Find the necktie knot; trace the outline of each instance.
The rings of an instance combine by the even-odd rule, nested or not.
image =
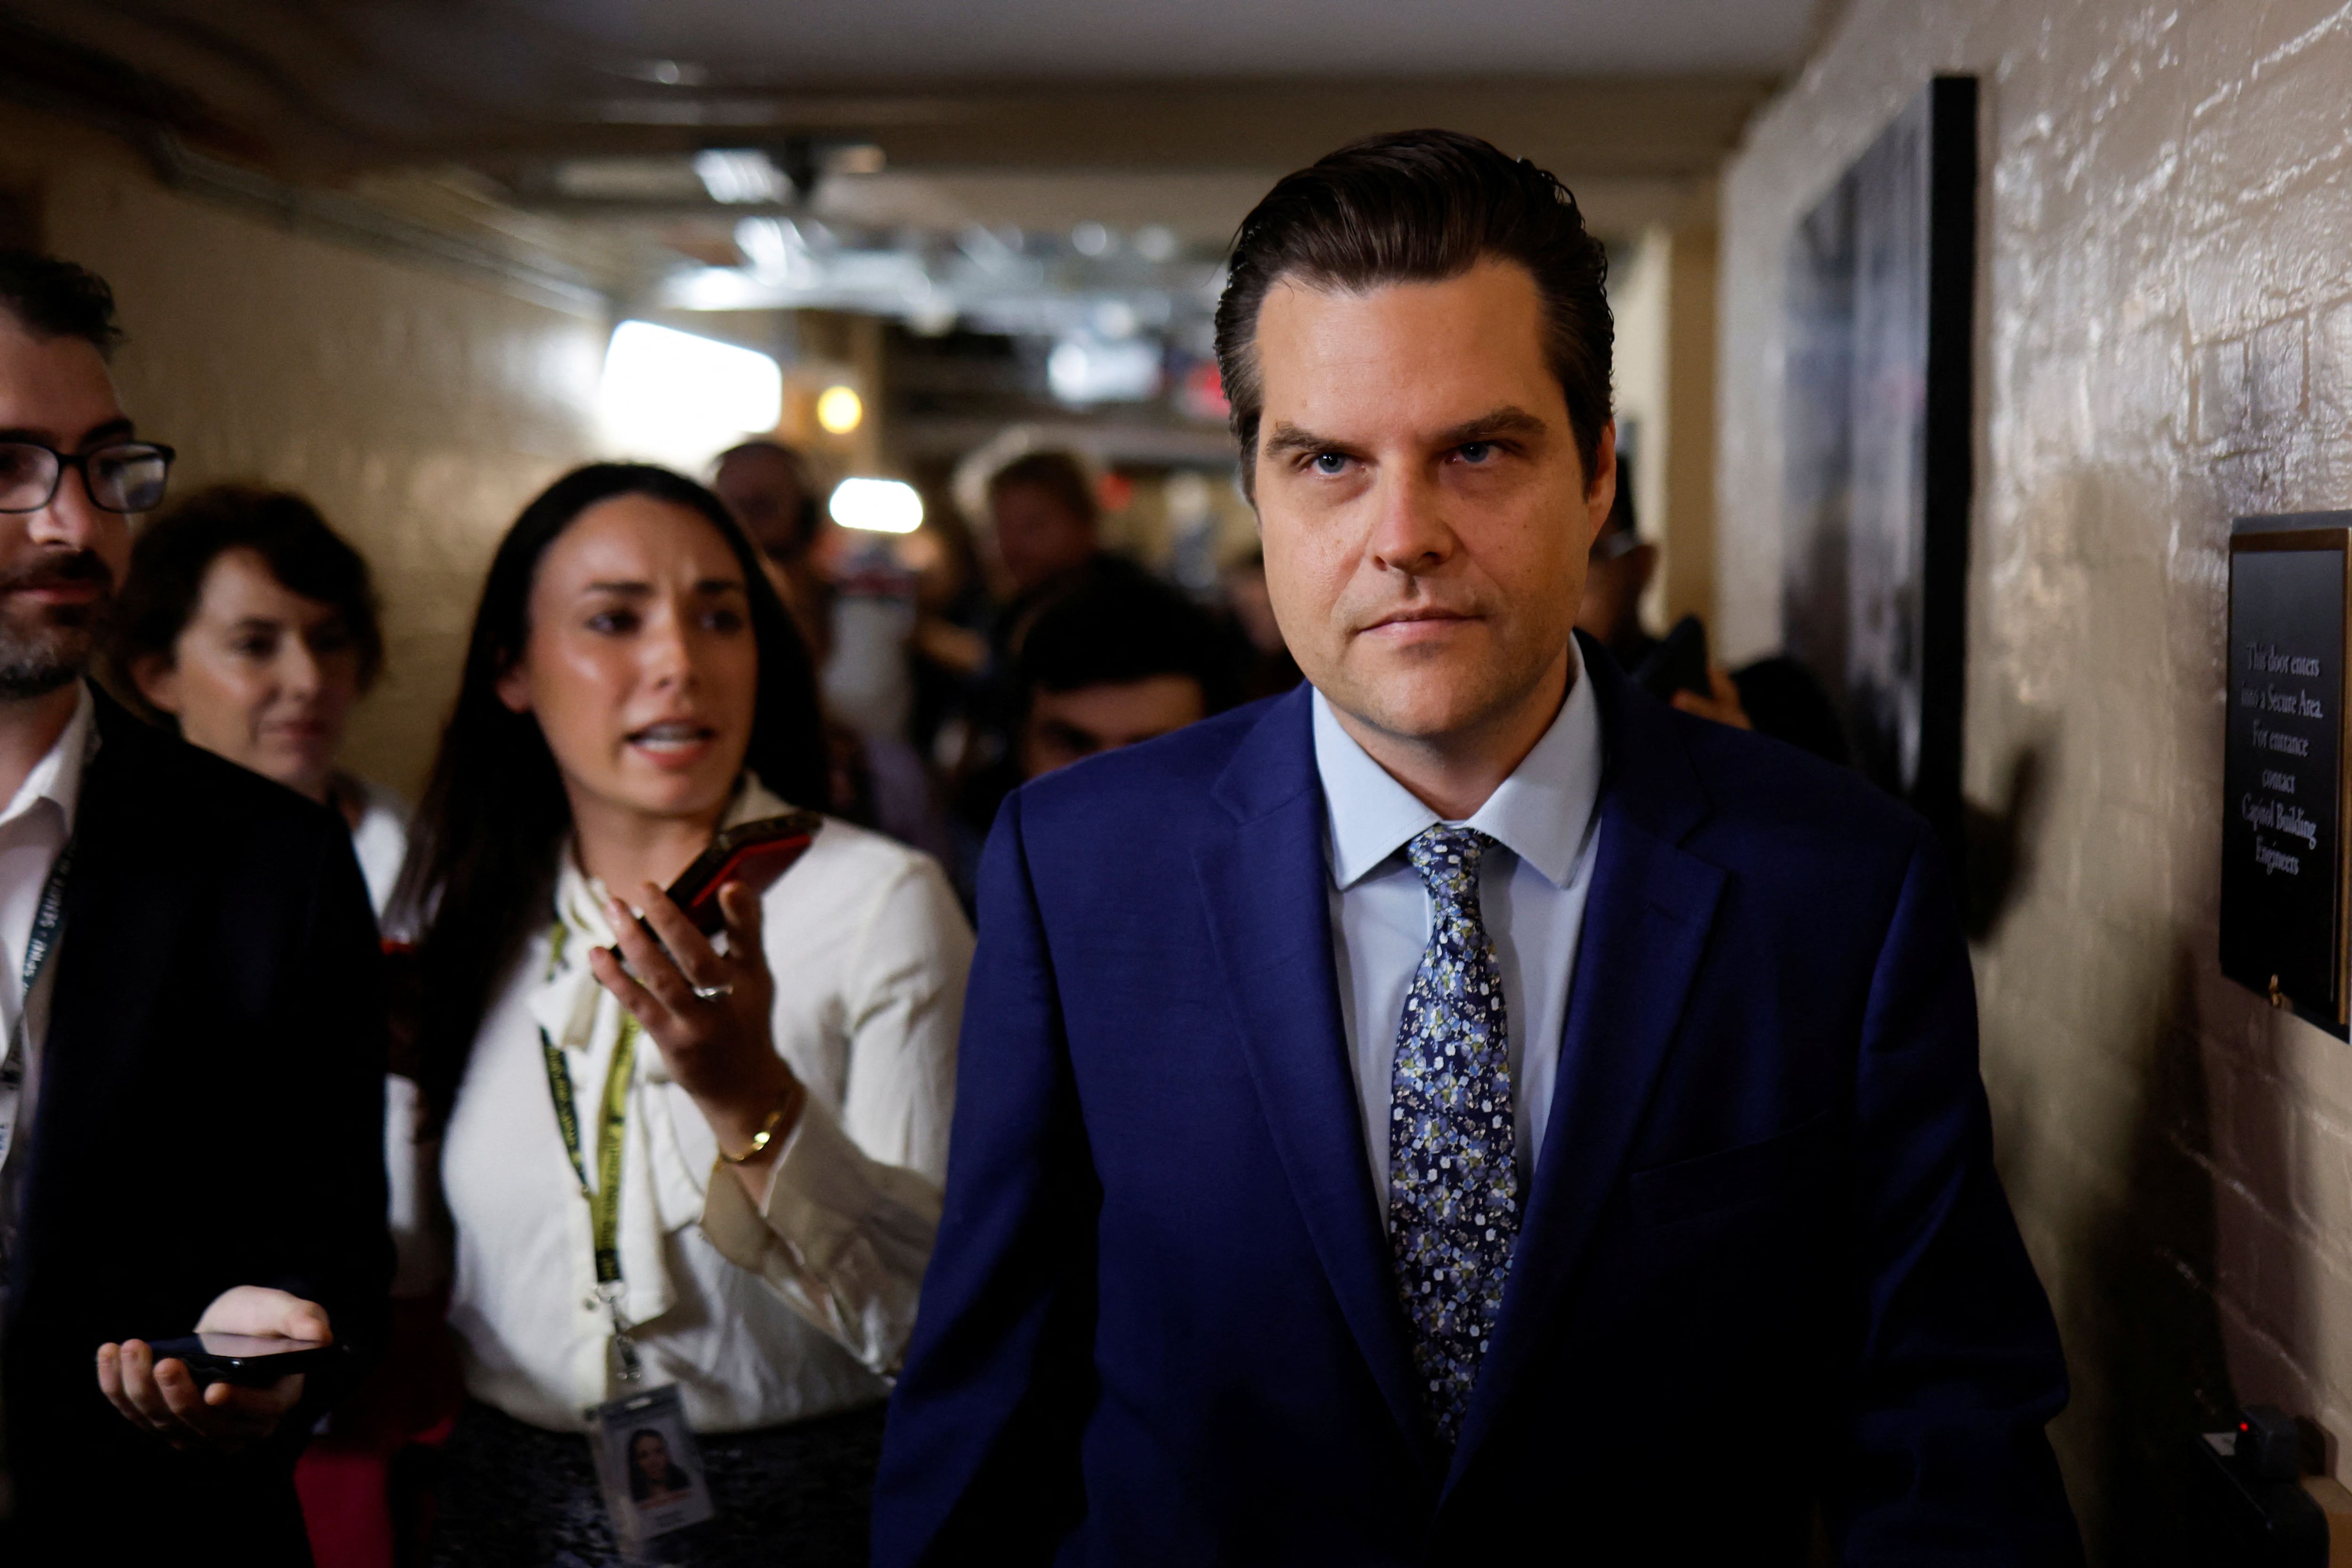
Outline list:
[[[1407,856],[1433,899],[1445,904],[1475,909],[1479,872],[1484,854],[1496,841],[1479,831],[1440,823],[1424,830],[1406,844]]]

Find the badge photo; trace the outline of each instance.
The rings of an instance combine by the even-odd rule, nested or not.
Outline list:
[[[714,1517],[715,1510],[675,1385],[618,1398],[589,1411],[589,1433],[601,1486],[616,1534],[633,1554],[648,1540]]]

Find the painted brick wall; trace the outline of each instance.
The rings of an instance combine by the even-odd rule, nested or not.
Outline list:
[[[2273,1400],[2352,1440],[2352,1049],[2264,1007],[2216,972],[2227,526],[2233,513],[2352,507],[2352,8],[2316,1],[1851,0],[1809,68],[1757,120],[1725,181],[1718,636],[1734,656],[1778,643],[1782,252],[1793,222],[1934,72],[1979,74],[1985,103],[1967,739],[1969,793],[2016,833],[2017,872],[2003,915],[1976,952],[1988,1082],[2004,1176],[2064,1329],[2077,1396],[2053,1433],[2098,1559],[2121,1564],[2170,1560],[2163,1448],[2229,1400]]]
[[[99,271],[114,287],[128,340],[114,362],[121,396],[143,432],[177,447],[176,494],[225,479],[255,480],[303,492],[372,562],[383,604],[388,673],[354,716],[347,763],[414,798],[439,737],[488,556],[522,504],[558,474],[593,453],[592,408],[608,325],[507,294],[492,284],[374,255],[165,190],[119,144],[66,123],[0,104],[0,183],[23,182],[37,194],[45,246]]]

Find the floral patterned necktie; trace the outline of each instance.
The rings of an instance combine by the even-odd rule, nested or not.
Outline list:
[[[1480,915],[1478,878],[1482,856],[1496,841],[1479,831],[1440,825],[1427,829],[1407,843],[1407,854],[1431,894],[1431,927],[1427,946],[1407,993],[1392,1067],[1389,1218],[1395,1277],[1413,1333],[1413,1356],[1435,1429],[1445,1445],[1454,1445],[1499,1309],[1518,1219],[1513,1105],[1505,1002],[1498,966]]]

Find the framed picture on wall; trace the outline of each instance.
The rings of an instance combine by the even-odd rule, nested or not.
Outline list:
[[[1789,269],[1783,632],[1787,651],[1821,678],[1843,716],[1856,765],[1883,787],[1914,803],[1956,850],[1959,832],[1968,542],[1972,452],[1971,369],[1976,242],[1978,83],[1972,77],[1937,78],[1888,125],[1798,225],[1791,240]]]

